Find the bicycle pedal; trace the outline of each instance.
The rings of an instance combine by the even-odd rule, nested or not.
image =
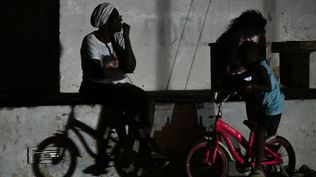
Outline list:
[[[132,162],[128,167],[121,167],[121,170],[125,172],[125,173],[129,173],[134,171],[136,168]]]
[[[249,167],[243,166],[245,165],[240,164],[237,162],[236,161],[235,166],[236,170],[240,173],[246,173],[251,171],[251,168]]]

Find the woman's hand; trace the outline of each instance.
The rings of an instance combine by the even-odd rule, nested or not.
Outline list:
[[[129,37],[130,31],[130,25],[129,25],[125,23],[122,24],[123,33],[123,37],[126,39],[130,38]]]

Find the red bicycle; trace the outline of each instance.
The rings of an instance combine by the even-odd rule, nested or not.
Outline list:
[[[193,147],[189,152],[186,159],[186,170],[188,177],[224,177],[228,176],[229,168],[229,160],[235,162],[236,168],[239,172],[248,172],[255,166],[254,141],[254,131],[258,125],[255,122],[246,120],[243,122],[250,130],[249,140],[245,139],[240,132],[227,123],[222,120],[222,106],[232,95],[236,95],[236,92],[214,92],[213,99],[218,109],[214,124],[210,126],[204,139],[193,146]],[[262,163],[266,176],[290,176],[294,173],[296,160],[293,148],[289,141],[283,137],[279,136],[274,136],[266,138],[265,154]],[[233,145],[231,138],[236,139],[240,145],[239,145],[244,151],[243,153]],[[226,143],[224,144],[222,140]]]

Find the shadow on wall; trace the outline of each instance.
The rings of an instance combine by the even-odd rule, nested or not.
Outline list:
[[[170,52],[171,52],[169,46],[168,48],[168,43],[171,42],[171,25],[170,21],[171,17],[171,1],[169,0],[158,0],[160,1],[156,1],[156,9],[158,17],[158,27],[159,29],[157,30],[158,34],[156,34],[156,35],[158,39],[158,46],[156,54],[156,59],[157,57],[156,63],[157,71],[156,76],[165,76],[167,72],[168,76],[171,69],[171,66],[169,62]],[[167,87],[166,83],[162,82],[158,82],[156,88],[165,88]],[[157,81],[161,80],[161,78],[156,78]]]
[[[124,119],[122,112],[118,111],[111,106],[102,106],[99,116],[98,124],[96,129],[76,118],[74,107],[72,107],[64,130],[45,139],[39,143],[33,157],[33,162],[32,166],[33,172],[36,177],[56,175],[56,174],[70,176],[77,170],[83,171],[79,173],[85,173],[98,175],[105,174],[117,173],[123,176],[127,175],[124,169],[127,162],[133,163],[133,159],[137,158],[133,153],[130,155],[122,153],[122,144],[128,147],[134,147],[134,139],[140,136],[129,127],[129,132],[126,136],[125,127],[126,119]],[[198,120],[196,106],[194,103],[184,103],[182,104],[176,104],[173,111],[172,119],[164,125],[162,131],[156,131],[154,137],[157,141],[163,154],[166,154],[170,159],[170,165],[163,169],[147,167],[142,173],[147,173],[150,177],[173,177],[177,175],[183,176],[185,171],[183,166],[187,152],[191,145],[203,136],[205,129],[202,124],[202,120]],[[82,162],[86,155],[99,162],[100,169],[96,168],[95,164],[91,164],[88,168],[80,169]],[[127,137],[126,142],[121,140],[122,137]],[[54,171],[57,167],[65,170]],[[153,161],[145,161],[147,166]],[[116,132],[112,131],[110,128],[116,128]],[[159,161],[154,161],[155,167]],[[97,151],[94,150],[95,145],[97,145]],[[93,141],[88,141],[91,139],[85,137],[91,137]],[[131,175],[135,171],[130,171]],[[79,156],[83,158],[76,158]]]
[[[162,152],[167,155],[170,159],[170,164],[165,171],[164,176],[167,177],[181,176],[185,176],[185,170],[184,166],[187,154],[192,145],[203,137],[205,131],[205,127],[203,127],[202,122],[197,116],[197,111],[195,103],[176,103],[173,111],[172,118],[163,127],[161,131],[156,131],[154,136],[158,143],[160,144]]]
[[[87,154],[94,159],[95,163],[82,170],[85,174],[91,174],[94,176],[104,174],[113,173],[114,170],[121,176],[125,176],[129,173],[134,173],[134,171],[125,172],[123,168],[126,163],[133,163],[133,159],[129,158],[135,158],[135,155],[129,151],[123,151],[123,149],[129,149],[133,146],[134,140],[141,136],[130,126],[127,134],[126,129],[127,120],[122,111],[115,106],[105,105],[107,106],[102,106],[98,122],[96,129],[77,119],[75,115],[74,106],[71,107],[71,111],[64,129],[61,131],[45,139],[39,143],[33,157],[33,161],[32,166],[33,172],[36,177],[61,175],[64,176],[72,176],[79,166],[77,166],[79,158],[83,154]],[[89,135],[93,140],[91,145],[90,142],[86,135]],[[63,170],[53,170],[58,167]],[[70,134],[76,135],[76,137],[70,136]],[[97,150],[94,149],[96,144]],[[129,152],[128,156],[126,152]]]

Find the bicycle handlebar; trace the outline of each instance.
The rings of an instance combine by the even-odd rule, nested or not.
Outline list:
[[[235,96],[238,95],[238,92],[233,90],[215,90],[213,91],[212,92],[212,98],[215,103],[223,103],[227,101],[231,96]]]

